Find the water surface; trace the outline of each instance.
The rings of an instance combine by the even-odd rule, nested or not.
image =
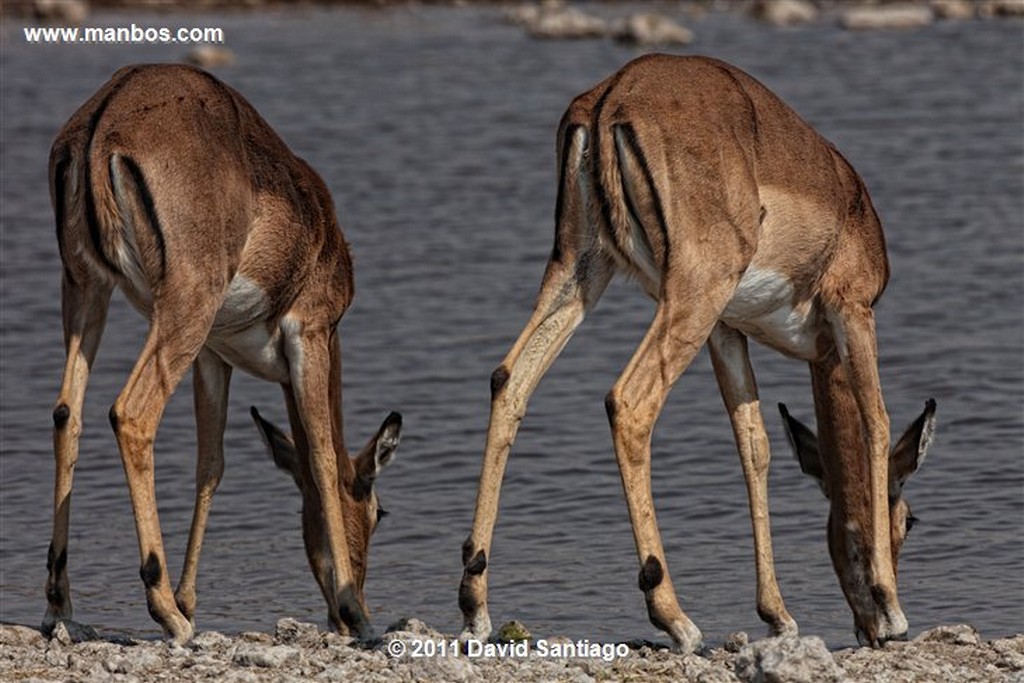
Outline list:
[[[382,504],[391,511],[375,538],[366,595],[379,626],[412,614],[447,632],[459,629],[460,544],[469,532],[489,406],[488,377],[525,323],[552,243],[556,124],[569,100],[639,53],[607,41],[534,42],[487,10],[424,8],[382,12],[347,9],[194,16],[95,14],[95,24],[223,25],[238,64],[216,72],[244,94],[329,184],[355,258],[357,297],[343,324],[346,432],[355,450],[392,408],[405,415],[405,436],[397,459],[378,483]],[[760,78],[838,145],[865,178],[887,230],[893,276],[877,311],[883,381],[894,430],[913,420],[929,396],[939,401],[939,433],[924,467],[906,488],[920,522],[901,556],[900,594],[914,633],[935,624],[968,621],[990,638],[1024,630],[1024,160],[1021,24],[1012,22],[941,23],[913,33],[845,33],[827,23],[782,31],[717,13],[693,24],[698,37],[689,50],[725,58]],[[490,565],[492,618],[522,620],[535,631],[604,640],[664,637],[649,624],[636,582],[636,556],[601,401],[650,322],[654,306],[630,283],[613,285],[535,394],[510,460]],[[62,123],[114,70],[130,62],[179,60],[183,51],[175,46],[35,47],[22,42],[19,22],[8,20],[3,28],[0,367],[0,619],[37,625],[42,615],[53,467],[50,416],[63,361],[59,316],[59,266],[46,185],[47,148]],[[742,475],[706,353],[701,354],[674,390],[654,437],[654,487],[670,568],[683,605],[712,643],[741,628],[759,636],[751,534]],[[266,456],[247,415],[251,404],[284,423],[279,389],[237,373],[231,395],[226,475],[214,504],[199,579],[199,629],[268,630],[284,615],[326,624],[325,611],[301,547],[298,492]],[[157,635],[146,611],[129,500],[106,414],[129,372],[146,331],[140,317],[116,296],[89,393],[74,497],[70,560],[76,618],[109,632]],[[827,503],[789,454],[773,406],[782,400],[804,420],[813,416],[806,367],[758,348],[754,360],[775,454],[770,483],[777,569],[784,597],[803,630],[837,646],[853,644],[852,619],[832,573],[824,538]],[[195,447],[188,380],[169,404],[157,442],[157,491],[171,572],[179,573],[190,518]]]

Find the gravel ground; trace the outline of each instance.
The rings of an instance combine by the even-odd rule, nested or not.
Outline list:
[[[684,657],[649,642],[605,645],[551,638],[474,647],[469,653],[455,651],[453,637],[440,634],[414,618],[395,623],[373,646],[361,646],[348,638],[319,630],[318,626],[283,618],[273,634],[249,633],[229,636],[216,632],[200,632],[185,648],[163,642],[99,636],[88,627],[72,622],[59,624],[51,638],[44,637],[37,628],[0,624],[0,681],[141,681],[212,682],[370,681],[383,683],[394,681],[562,681],[581,683],[592,681],[688,681],[708,683],[739,681],[832,681],[923,682],[1024,681],[1024,634],[983,643],[975,629],[968,625],[942,626],[925,632],[911,642],[891,643],[878,651],[865,648],[830,652],[818,637],[768,638],[748,643],[745,633],[734,633],[723,647]],[[561,656],[574,648],[578,656]],[[447,656],[438,655],[439,646]]]

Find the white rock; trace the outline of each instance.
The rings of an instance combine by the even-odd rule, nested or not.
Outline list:
[[[728,652],[734,653],[738,652],[749,643],[749,637],[747,633],[743,631],[737,631],[739,632],[730,633],[724,643],[723,648]]]
[[[735,673],[741,680],[762,683],[819,683],[840,681],[841,671],[822,640],[817,637],[806,637],[786,636],[784,637],[766,638],[744,646],[736,656]]]
[[[0,626],[0,645],[7,647],[44,647],[46,643],[46,639],[38,629],[25,626],[10,624],[4,624]]]
[[[654,13],[637,13],[629,16],[617,25],[613,32],[616,39],[622,42],[644,46],[676,44],[687,44],[693,41],[694,36],[690,30],[668,17]]]
[[[941,626],[924,631],[914,639],[914,642],[929,642],[946,643],[954,645],[972,645],[977,646],[981,644],[981,640],[978,631],[972,626],[965,624]]]
[[[299,649],[285,645],[278,645],[242,644],[237,647],[232,657],[232,663],[237,666],[268,668],[274,669],[297,662],[300,657]]]
[[[225,648],[233,642],[230,637],[216,631],[204,631],[195,635],[188,644],[191,649],[202,651],[212,651]]]
[[[539,7],[536,16],[524,22],[528,33],[535,38],[558,39],[576,39],[596,37],[602,37],[608,34],[608,25],[606,21],[600,18],[589,15],[575,8],[562,6],[561,4],[549,5],[545,4]]]
[[[64,645],[95,640],[99,640],[99,635],[91,626],[70,620],[61,620],[54,628],[51,638]]]
[[[300,622],[292,618],[282,618],[277,622],[275,630],[275,644],[296,644],[308,646],[315,644],[319,644],[321,640],[319,627],[315,624]]]
[[[807,0],[758,0],[752,8],[753,15],[757,18],[773,25],[780,26],[811,22],[817,19],[819,13],[817,7]]]
[[[233,52],[225,48],[212,45],[200,45],[188,52],[185,57],[186,62],[205,68],[208,68],[232,65],[235,61],[235,57]]]
[[[935,17],[931,7],[911,4],[892,4],[894,5],[862,6],[847,9],[840,16],[840,26],[849,30],[902,29],[920,28],[931,24]]]
[[[1001,16],[1024,16],[1024,0],[986,0],[978,5],[978,15],[987,18]]]
[[[386,628],[385,633],[399,632],[441,639],[445,636],[419,619],[406,617],[399,620],[393,623]]]
[[[36,19],[49,22],[78,25],[85,21],[89,11],[89,5],[83,0],[35,0],[32,4],[32,12]]]
[[[936,17],[941,19],[952,20],[964,20],[974,18],[976,6],[969,0],[932,0],[930,5]]]

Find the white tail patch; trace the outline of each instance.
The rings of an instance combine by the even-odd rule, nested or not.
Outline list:
[[[110,178],[119,216],[119,221],[116,227],[117,240],[113,260],[127,281],[132,291],[130,297],[148,307],[152,301],[152,294],[148,278],[144,270],[135,237],[137,227],[134,222],[134,211],[131,194],[134,190],[121,171],[123,166],[117,154],[112,154],[109,161]]]

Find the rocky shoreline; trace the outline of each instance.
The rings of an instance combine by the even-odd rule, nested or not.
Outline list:
[[[1024,681],[1024,634],[984,642],[970,625],[941,626],[926,631],[911,641],[890,643],[878,650],[863,648],[829,651],[819,637],[766,638],[748,643],[745,633],[734,633],[723,646],[688,655],[676,655],[663,646],[643,641],[608,645],[557,637],[479,645],[468,652],[458,647],[454,636],[439,633],[414,618],[391,625],[380,640],[367,645],[292,619],[279,620],[274,633],[244,633],[230,636],[216,632],[200,632],[187,646],[121,637],[100,637],[91,628],[71,622],[58,624],[51,639],[32,627],[0,624],[0,681],[113,681],[129,683],[147,681],[278,683],[312,680],[337,681],[573,681],[689,681],[709,683],[744,681],[921,681],[997,682]]]

